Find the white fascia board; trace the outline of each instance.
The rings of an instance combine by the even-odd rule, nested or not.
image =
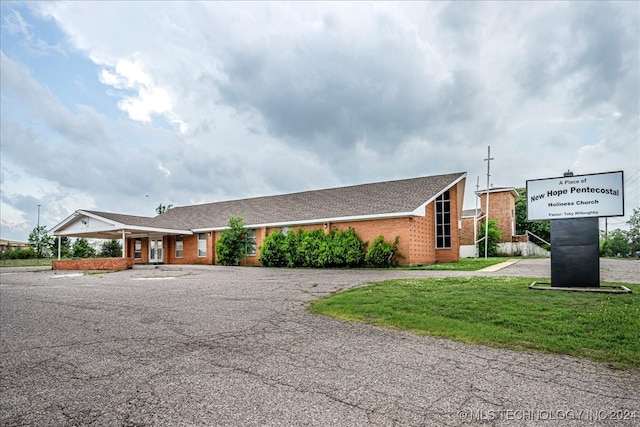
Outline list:
[[[511,192],[516,198],[520,195],[515,187],[505,187],[504,188],[490,189],[489,192],[490,193]],[[486,189],[484,190],[475,191],[474,193],[478,196],[488,193]]]
[[[173,229],[150,227],[140,226],[136,226],[123,224],[91,213],[79,210],[81,211],[77,211],[83,214],[103,221],[108,222],[114,225],[114,229],[119,230],[125,229],[126,230],[132,230],[163,234],[184,234],[191,235],[193,234],[191,230],[187,230]]]
[[[59,229],[63,227],[73,220],[75,218],[78,216],[78,211],[77,211],[72,214],[50,229],[49,232],[53,234]]]
[[[346,217],[320,218],[309,220],[256,224],[245,224],[244,228],[280,227],[287,226],[292,227],[304,225],[328,223],[345,222],[369,220],[395,218],[419,216],[425,216],[423,215],[417,215],[412,212],[398,212],[394,213],[365,215]],[[227,226],[222,227],[215,227],[196,229],[191,230],[195,233],[224,230],[230,228]]]
[[[182,234],[189,235],[193,235],[193,231],[191,230],[170,229],[162,228],[147,227],[137,226],[123,226],[127,230],[136,231],[140,231],[152,233],[163,234],[173,234],[178,235]]]
[[[116,227],[120,226],[120,229],[124,225],[118,222],[98,215],[86,211],[80,210],[77,211],[77,213],[96,219],[97,219],[106,223],[110,223]]]
[[[425,210],[426,206],[434,201],[443,193],[459,183],[461,181],[466,178],[466,172],[459,177],[451,183],[421,205],[417,209],[412,212],[413,215],[418,216],[426,216]]]

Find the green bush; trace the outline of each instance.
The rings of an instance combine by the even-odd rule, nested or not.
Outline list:
[[[374,239],[371,245],[368,249],[365,256],[365,262],[369,265],[375,267],[380,267],[385,268],[397,266],[397,258],[399,255],[397,252],[397,248],[399,241],[399,237],[396,237],[393,243],[385,242],[384,237],[381,235]]]
[[[496,256],[499,243],[501,239],[501,232],[497,225],[496,220],[488,220],[488,231],[487,256],[492,257]],[[483,257],[485,256],[485,240],[478,241],[478,251],[480,256]],[[479,236],[479,238],[485,237],[485,230],[486,226],[484,221],[483,223],[482,221]]]
[[[284,267],[288,265],[287,257],[286,236],[278,230],[276,230],[267,235],[260,249],[260,253],[259,260],[263,266],[270,267]]]
[[[301,243],[307,231],[303,229],[298,229],[296,230],[291,230],[287,235],[285,241],[285,255],[288,267],[301,267],[305,266],[305,256],[301,248]]]
[[[365,245],[352,228],[342,231],[332,230],[326,234],[323,229],[316,229],[309,231],[300,228],[291,231],[285,236],[279,231],[274,231],[267,236],[260,250],[260,255],[259,259],[264,266],[277,267],[285,266],[292,267],[326,268],[345,267],[356,267],[364,264],[365,250]]]
[[[365,250],[366,244],[358,237],[353,228],[347,230],[335,232],[333,231],[328,235],[332,242],[332,249],[333,261],[336,266],[357,267],[363,265],[365,258]]]
[[[29,259],[36,258],[36,251],[31,248],[27,248],[23,249],[15,249],[0,253],[0,259]]]
[[[218,262],[223,265],[232,266],[239,265],[242,259],[246,256],[247,246],[247,237],[245,228],[243,218],[238,216],[234,216],[229,219],[228,228],[222,231],[220,238],[216,243],[216,248],[218,256]]]

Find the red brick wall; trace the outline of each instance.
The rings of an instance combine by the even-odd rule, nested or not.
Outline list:
[[[56,260],[52,262],[52,270],[120,270],[131,269],[135,263],[132,257],[130,258],[101,258],[89,259],[67,260]]]
[[[126,238],[126,246],[127,250],[125,255],[133,259],[135,263],[144,263],[148,262],[148,238],[141,238],[141,259],[134,259],[134,238]]]
[[[353,228],[362,241],[370,243],[379,235],[383,235],[386,241],[392,241],[399,236],[398,253],[402,255],[397,261],[402,265],[431,264],[438,262],[454,262],[459,260],[459,253],[460,231],[458,227],[461,207],[458,203],[459,184],[450,189],[451,213],[451,248],[445,249],[435,249],[435,211],[434,202],[425,207],[425,217],[408,217],[332,223],[327,223],[326,229],[323,223],[289,227],[291,229],[302,228],[306,230],[322,229],[326,231],[331,229],[342,230]],[[183,236],[183,258],[175,258],[175,236],[165,236],[163,244],[164,250],[164,262],[171,264],[216,264],[215,243],[220,235],[221,231],[214,231],[210,236],[207,231],[207,257],[197,257],[197,233]],[[258,260],[259,250],[268,234],[274,230],[280,230],[280,227],[256,228],[256,255],[246,257],[240,265],[253,266],[261,265]],[[135,262],[148,262],[148,239],[142,238],[142,259]],[[128,254],[133,255],[133,239],[128,239]]]
[[[474,227],[473,225],[474,221],[474,217],[468,218],[462,218],[462,227],[460,235],[460,245],[475,245],[474,236]],[[477,231],[479,232],[479,228]]]
[[[494,192],[489,194],[489,220],[495,220],[502,235],[501,242],[512,242],[512,226],[515,220],[515,198],[511,191],[503,191],[499,192]],[[480,206],[484,214],[486,210],[486,198],[487,194],[483,193],[480,197],[481,204]]]
[[[194,233],[193,235],[183,235],[183,255],[179,258],[176,257],[176,235],[165,236],[164,241],[165,248],[164,261],[169,264],[198,264],[209,265],[214,264],[215,253],[214,252],[214,232],[204,232],[207,241],[205,257],[199,257],[197,248],[198,246],[198,233]]]

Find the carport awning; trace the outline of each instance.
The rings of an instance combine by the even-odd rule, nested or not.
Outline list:
[[[172,229],[154,226],[154,218],[106,213],[100,213],[82,210],[78,210],[49,231],[55,236],[83,237],[101,239],[121,239],[124,233],[127,237],[144,237],[152,235],[191,235],[194,233],[190,230]]]

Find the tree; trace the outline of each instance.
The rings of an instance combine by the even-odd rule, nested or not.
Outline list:
[[[95,256],[95,249],[91,246],[86,238],[79,238],[74,241],[73,247],[73,256],[77,258],[87,258]]]
[[[491,257],[496,255],[497,251],[498,245],[501,239],[501,232],[497,225],[496,220],[488,220],[488,235],[487,252],[487,256]],[[485,222],[482,222],[480,231],[479,235],[478,250],[480,256],[485,257],[485,243],[483,238],[486,233],[486,226]]]
[[[46,226],[40,226],[33,229],[29,235],[28,242],[34,250],[37,258],[46,258],[51,256],[51,249],[53,245],[54,240],[52,236],[49,236]]]
[[[550,221],[527,221],[527,199],[526,188],[520,188],[516,190],[519,194],[515,201],[516,233],[516,234],[523,235],[528,231],[549,242],[551,241],[550,232]],[[537,244],[543,243],[536,239],[533,242]]]
[[[155,210],[158,215],[162,214],[173,208],[173,205],[171,204],[165,206],[161,202],[158,207]]]
[[[102,243],[100,251],[100,256],[105,257],[122,257],[122,248],[119,240],[112,239]]]
[[[246,255],[248,240],[243,218],[238,216],[233,216],[229,219],[228,226],[229,228],[222,231],[220,237],[216,243],[216,249],[218,256],[218,262],[223,265],[232,266],[239,265],[242,260]]]
[[[71,256],[71,239],[65,235],[60,238],[60,252],[61,257],[65,258]],[[58,250],[58,241],[59,239],[54,237],[52,248],[53,256],[57,258]]]
[[[627,223],[629,226],[628,237],[631,251],[635,254],[636,251],[640,251],[640,208],[634,208],[633,213]]]
[[[608,245],[612,255],[626,257],[630,255],[631,249],[631,245],[629,244],[629,240],[628,233],[619,229],[616,229],[609,233],[607,240],[608,240]]]

